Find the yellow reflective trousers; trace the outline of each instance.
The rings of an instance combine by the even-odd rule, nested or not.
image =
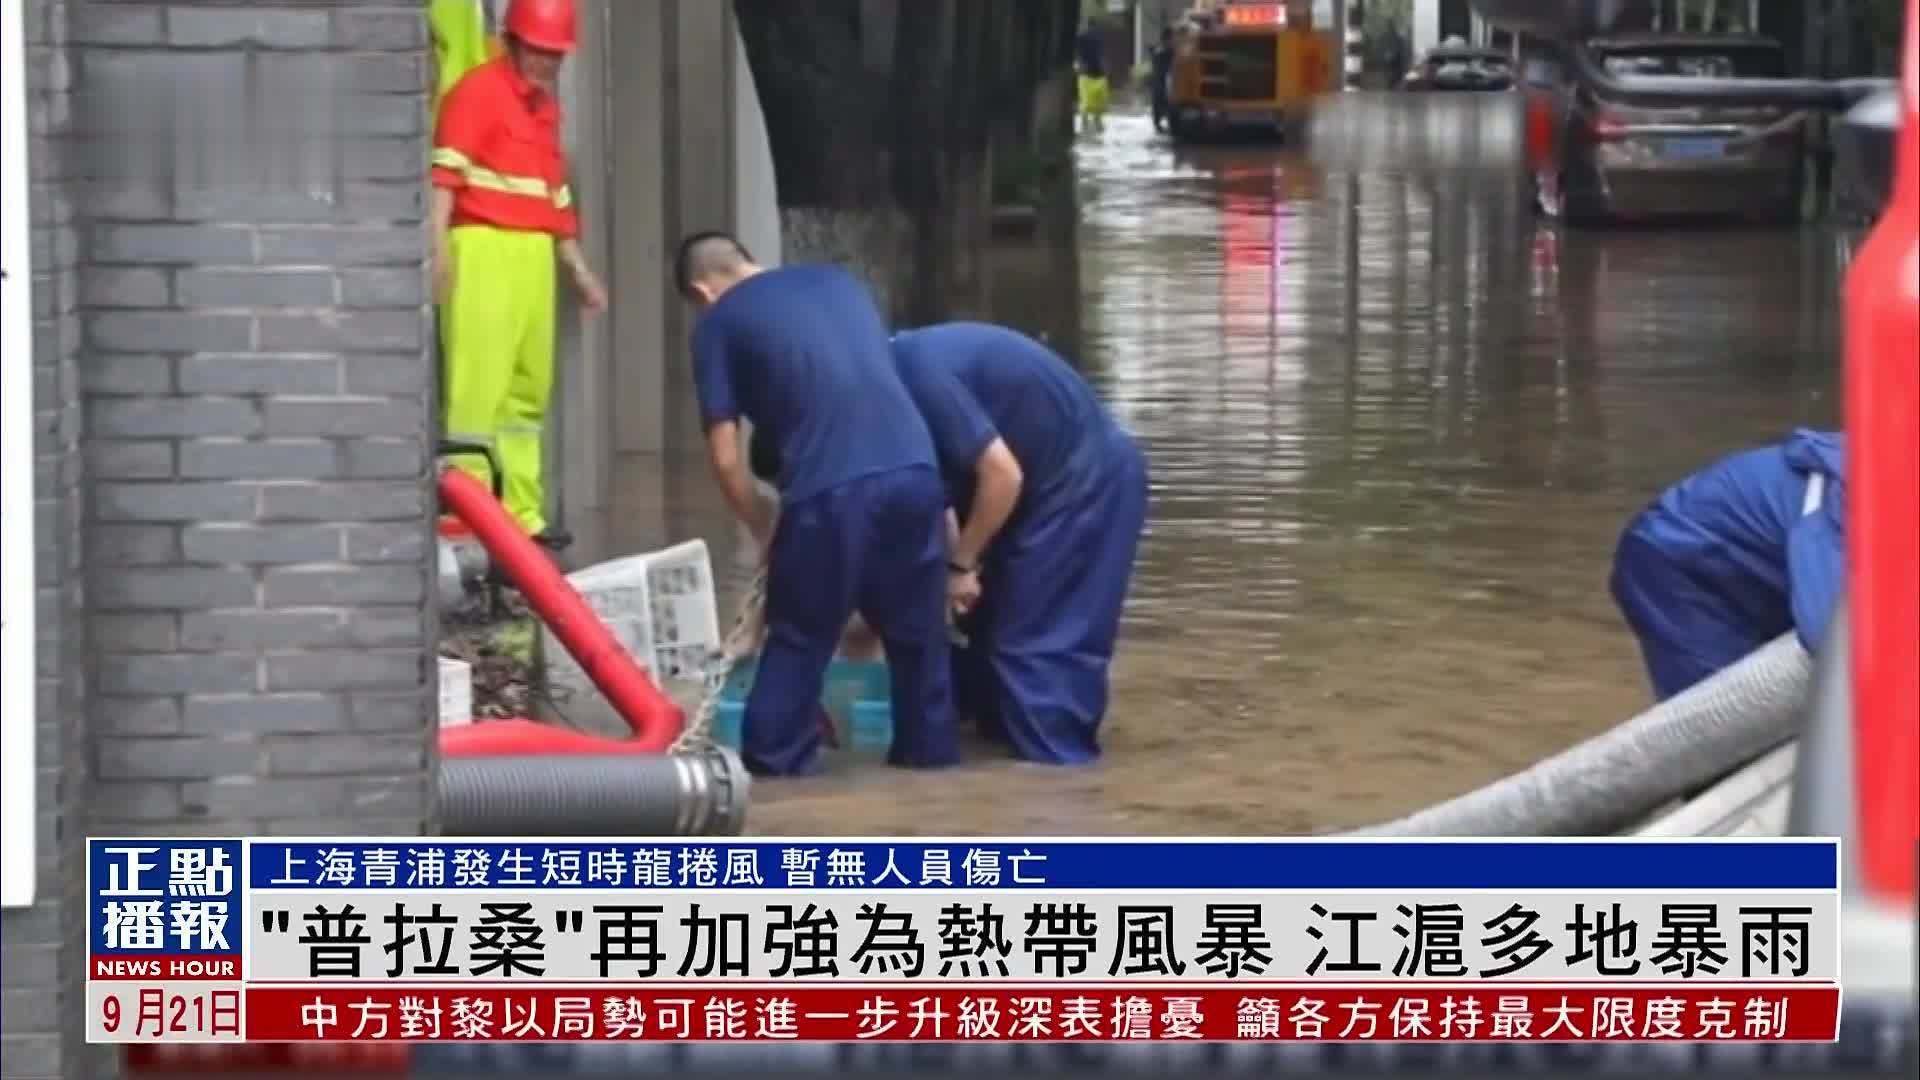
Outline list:
[[[1108,110],[1110,95],[1110,84],[1106,76],[1078,75],[1077,80],[1077,93],[1079,110],[1083,116],[1098,119],[1103,118]]]
[[[462,225],[451,230],[449,244],[453,275],[451,295],[440,311],[446,437],[492,444],[502,467],[504,505],[531,535],[546,529],[543,438],[553,379],[556,317],[555,239],[549,233]],[[452,460],[484,482],[491,482],[485,462],[466,454]]]

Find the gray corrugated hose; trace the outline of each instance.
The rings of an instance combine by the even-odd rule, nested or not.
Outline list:
[[[1605,733],[1485,787],[1392,822],[1352,833],[1370,836],[1606,836],[1748,763],[1796,736],[1810,685],[1811,661],[1793,633],[1788,633],[1718,674]]]
[[[439,786],[441,817],[445,835],[664,836],[738,835],[744,829],[751,779],[737,755],[722,746],[697,751],[664,755],[548,756],[451,758],[441,761]]]

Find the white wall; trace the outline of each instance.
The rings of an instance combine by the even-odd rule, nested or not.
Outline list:
[[[570,526],[572,515],[605,505],[612,454],[611,362],[610,320],[606,316],[586,317],[565,274],[560,277],[554,392],[551,403],[547,445],[549,509],[559,524]],[[610,19],[603,3],[579,4],[579,48],[563,68],[561,80],[564,132],[570,167],[569,182],[582,217],[581,248],[610,290],[614,286],[611,219],[615,214],[607,139]]]
[[[746,52],[736,26],[734,67],[735,199],[736,234],[763,267],[780,266],[783,256],[781,223],[778,206],[776,176],[763,110]],[[777,498],[777,492],[762,482],[762,493]],[[743,425],[743,438],[751,436],[751,423]],[[739,545],[742,552],[754,551],[753,543]],[[748,536],[741,526],[740,536]]]
[[[24,22],[21,4],[7,4],[0,32],[0,218],[0,269],[6,274],[0,290],[0,408],[6,411],[0,422],[0,545],[6,553],[0,564],[0,907],[24,907],[33,904],[36,880],[36,595],[33,342],[29,229],[25,55],[22,46]]]
[[[1412,7],[1412,23],[1409,36],[1410,59],[1416,59],[1440,43],[1440,0],[1414,0]]]
[[[735,58],[735,188],[737,229],[740,238],[763,266],[777,266],[782,260],[781,231],[774,166],[763,112],[744,45],[736,29],[734,36]]]

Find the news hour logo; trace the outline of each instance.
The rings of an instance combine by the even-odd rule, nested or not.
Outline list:
[[[91,848],[88,871],[93,917],[90,928],[91,977],[169,979],[238,978],[240,974],[233,925],[239,898],[242,846],[238,841],[186,843],[157,841],[97,844]]]
[[[922,842],[198,841],[94,842],[89,1027],[99,1041],[453,1042],[1321,1042],[1830,1041],[1838,1026],[1837,864],[1831,842],[1711,843]]]

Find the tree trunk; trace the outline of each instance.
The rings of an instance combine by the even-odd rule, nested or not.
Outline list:
[[[994,145],[1005,124],[1030,124],[1035,93],[1046,79],[1069,64],[1075,0],[735,0],[738,21],[765,112],[779,193],[785,254],[790,261],[835,261],[861,272],[894,322],[911,325],[985,312],[988,281],[983,257],[991,209]]]

